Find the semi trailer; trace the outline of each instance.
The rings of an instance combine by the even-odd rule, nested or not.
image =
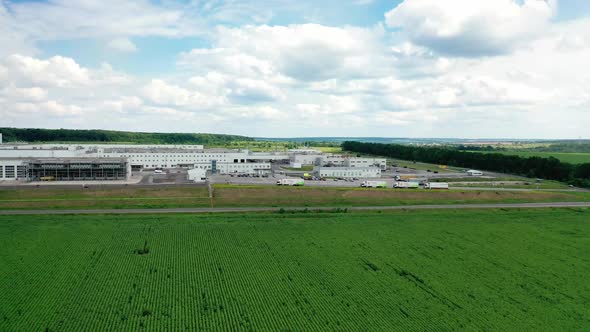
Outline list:
[[[421,185],[417,182],[395,182],[393,188],[410,189],[418,189],[420,186]]]
[[[277,185],[288,186],[304,186],[304,180],[302,179],[294,179],[288,178],[286,179],[281,179],[276,182]]]
[[[387,188],[387,183],[384,181],[363,181],[360,186],[366,188]]]
[[[424,187],[426,189],[449,189],[449,185],[448,183],[438,182],[429,182],[431,183],[426,183]]]

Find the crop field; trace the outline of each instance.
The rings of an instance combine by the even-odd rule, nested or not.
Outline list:
[[[538,210],[407,211],[377,213],[299,213],[136,216],[0,216],[0,331],[176,331],[181,330],[234,331],[432,331],[480,330],[509,331],[585,331],[590,327],[590,287],[587,273],[590,269],[590,209],[542,209]]]
[[[455,190],[441,191],[411,190],[317,187],[288,187],[249,185],[233,185],[219,184],[214,186],[214,198],[209,198],[207,188],[203,186],[132,188],[118,189],[82,189],[78,188],[62,189],[45,188],[9,189],[0,189],[0,210],[55,209],[113,209],[136,208],[233,207],[247,207],[342,206],[372,206],[430,204],[502,203],[590,201],[590,192],[512,191],[499,191]]]
[[[526,158],[531,157],[545,157],[543,158],[553,157],[563,162],[574,164],[590,163],[590,153],[578,153],[556,152],[540,152],[530,151],[532,152],[524,151],[494,151],[494,153],[499,153],[507,155],[515,155]]]

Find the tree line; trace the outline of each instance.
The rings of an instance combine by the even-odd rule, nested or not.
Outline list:
[[[253,139],[245,136],[195,133],[153,133],[97,130],[46,129],[0,128],[0,133],[3,134],[3,140],[5,143],[10,142],[89,142],[147,144],[196,144],[219,145],[234,141],[252,141]]]
[[[583,164],[575,165],[562,162],[555,158],[531,157],[527,158],[523,157],[493,153],[464,152],[456,148],[446,147],[415,146],[407,145],[370,143],[364,143],[351,141],[347,141],[342,144],[342,148],[347,151],[376,155],[405,160],[447,165],[520,175],[528,177],[555,180],[585,187],[590,187],[590,164]]]

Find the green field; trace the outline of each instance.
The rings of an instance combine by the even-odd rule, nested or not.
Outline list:
[[[499,331],[585,331],[590,327],[590,286],[588,282],[590,234],[590,209],[542,209],[538,210],[431,211],[372,213],[318,213],[133,216],[0,216],[0,331],[199,331],[436,331],[476,330]]]
[[[527,158],[530,157],[542,157],[544,158],[553,157],[563,162],[574,164],[590,163],[590,153],[574,153],[552,152],[540,152],[518,151],[514,151],[508,150],[506,151],[492,151],[494,152],[479,151],[477,152],[486,153],[498,153],[508,155],[514,155]]]
[[[501,191],[452,190],[444,191],[347,188],[319,187],[288,187],[245,185],[230,185],[220,184],[214,186],[214,197],[210,199],[206,186],[190,186],[135,188],[131,187],[121,188],[97,188],[83,189],[79,188],[59,189],[48,187],[40,188],[0,189],[0,210],[25,209],[112,209],[137,208],[167,208],[246,207],[264,207],[337,206],[341,207],[354,206],[392,206],[422,204],[506,203],[590,201],[590,192],[567,192],[533,191],[528,192]]]

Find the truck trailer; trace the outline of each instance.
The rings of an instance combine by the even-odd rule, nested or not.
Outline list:
[[[384,181],[363,181],[360,186],[366,188],[387,188],[387,183]]]
[[[302,179],[296,179],[288,178],[286,179],[281,179],[276,182],[277,185],[288,186],[304,186],[304,180]]]
[[[397,181],[399,182],[395,182],[393,188],[410,189],[418,189],[420,186],[421,185],[417,182],[401,182]]]
[[[424,187],[426,189],[449,189],[449,185],[448,183],[438,182],[429,182],[431,183],[426,183]]]

